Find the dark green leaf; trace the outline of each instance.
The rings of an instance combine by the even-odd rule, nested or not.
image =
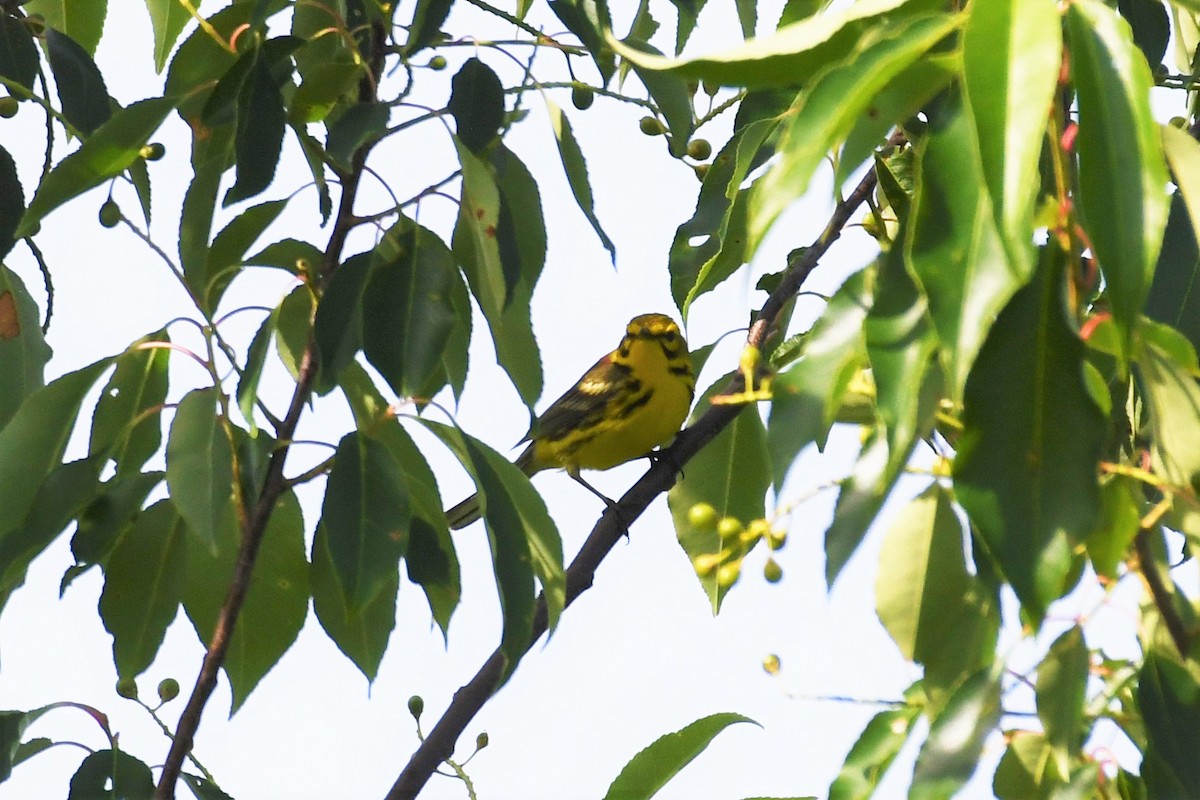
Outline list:
[[[883,542],[875,587],[877,614],[904,656],[925,666],[924,689],[935,707],[940,707],[952,689],[966,677],[993,660],[1000,619],[998,599],[978,577],[968,572],[963,546],[963,532],[948,490],[935,483],[895,516]]]
[[[398,465],[388,449],[371,438],[353,432],[343,437],[337,449],[334,466],[329,475],[320,523],[329,533],[328,543],[332,564],[342,588],[345,607],[360,613],[396,573],[407,544],[412,514],[411,502]]]
[[[25,209],[24,195],[14,161],[8,151],[0,146],[0,260],[10,253],[15,245],[14,233],[18,222],[24,213]],[[0,342],[13,338],[0,332]],[[0,17],[1,22],[10,17]]]
[[[615,55],[611,47],[606,44],[604,39],[605,33],[611,31],[612,23],[606,0],[549,0],[549,6],[554,13],[572,33],[576,35],[591,55],[601,74],[603,83],[607,84],[615,69]]]
[[[1036,685],[1037,714],[1044,727],[1046,739],[1055,757],[1060,774],[1068,775],[1072,764],[1078,761],[1085,734],[1084,721],[1084,706],[1089,675],[1089,656],[1081,628],[1077,625],[1066,631],[1053,643],[1038,669]]]
[[[18,275],[0,264],[0,363],[4,364],[4,380],[0,382],[0,429],[8,423],[26,398],[43,386],[43,370],[52,353],[39,326],[39,309]]]
[[[157,452],[162,439],[160,415],[161,406],[165,402],[168,386],[169,349],[143,345],[170,342],[165,329],[138,340],[116,362],[116,368],[105,387],[93,413],[89,453],[114,459],[118,477],[136,474],[151,456]]]
[[[521,160],[501,143],[488,154],[488,160],[494,170],[495,183],[500,194],[500,209],[496,236],[506,282],[509,286],[523,280],[528,286],[535,286],[544,266],[547,246],[545,225],[537,182]]]
[[[966,378],[995,317],[1014,292],[1029,279],[1028,262],[1014,263],[1008,259],[1002,237],[996,228],[969,116],[960,93],[949,93],[927,111],[930,123],[924,146],[918,150],[916,199],[905,254],[912,272],[927,297],[931,320],[939,336],[941,356],[951,398],[960,398]]]
[[[23,10],[27,15],[38,14],[44,18],[46,26],[65,33],[82,46],[89,55],[94,55],[102,34],[108,4],[106,0],[94,0],[84,3],[77,3],[72,0],[31,0],[23,4]]]
[[[254,410],[258,400],[258,388],[271,340],[277,330],[277,314],[274,310],[265,319],[252,340],[248,349],[244,368],[237,386],[236,395],[239,410],[246,421],[252,434],[257,433],[257,424],[255,419]]]
[[[573,196],[615,264],[615,246],[604,231],[594,210],[594,203],[585,158],[573,133],[569,122],[559,106],[547,99],[547,107],[559,154],[564,167]]]
[[[1200,749],[1200,688],[1188,669],[1152,650],[1146,657],[1140,673],[1136,691],[1137,703],[1141,711],[1149,743],[1146,749],[1143,773],[1150,790],[1152,776],[1156,785],[1174,785],[1175,791],[1168,793],[1149,791],[1150,797],[1187,797],[1200,795],[1200,764],[1195,755]],[[1146,768],[1151,762],[1155,766],[1153,777]]]
[[[169,625],[175,618],[182,595],[187,549],[185,526],[169,501],[163,500],[148,508],[121,538],[105,563],[105,582],[99,605],[100,616],[113,639],[114,663],[121,678],[133,678],[143,672],[153,661]]]
[[[932,723],[929,734],[918,756],[909,793],[910,800],[932,800],[950,797],[968,781],[977,768],[985,740],[999,720],[1001,710],[998,678],[985,668],[967,680],[953,695],[943,710]]]
[[[194,177],[185,194],[180,222],[179,237],[179,252],[184,274],[190,286],[201,287],[206,283],[204,273],[208,255],[209,242],[217,196],[222,176],[232,162],[235,126],[228,125],[208,130],[208,137],[194,139],[191,158]]]
[[[373,596],[359,608],[352,608],[347,602],[347,594],[333,564],[330,548],[330,534],[323,524],[318,523],[313,541],[311,579],[314,612],[321,625],[341,651],[361,670],[369,682],[374,680],[387,645],[388,638],[395,625],[397,593],[399,586],[398,569],[387,575]]]
[[[307,615],[309,593],[309,569],[305,555],[304,528],[300,505],[291,491],[282,494],[271,512],[258,554],[253,576],[222,667],[229,679],[232,692],[232,713],[237,711],[260,681],[296,639]],[[235,530],[225,529],[216,556],[193,537],[187,538],[187,574],[182,596],[184,607],[202,642],[207,642],[211,639],[237,560],[237,538]]]
[[[332,212],[332,199],[325,171],[326,166],[324,160],[325,151],[314,137],[310,135],[300,126],[293,124],[292,129],[300,145],[306,161],[310,169],[318,196],[318,206],[323,223],[327,223]]]
[[[1147,299],[1145,313],[1148,317],[1174,327],[1186,336],[1196,348],[1200,349],[1200,256],[1194,228],[1181,194],[1177,192],[1173,198],[1157,266]]]
[[[770,483],[766,433],[756,406],[750,404],[690,461],[684,475],[668,492],[668,503],[681,547],[695,566],[701,557],[714,558],[727,545],[713,526],[698,527],[692,523],[689,512],[696,504],[707,503],[714,507],[719,517],[731,517],[743,523],[764,517],[765,495]],[[732,584],[719,580],[720,570],[697,569],[697,576],[715,615]],[[692,415],[692,422],[707,411],[713,398],[728,383],[729,375],[721,377],[701,396]]]
[[[179,403],[171,428],[166,450],[166,479],[171,498],[190,531],[215,554],[224,529],[237,527],[233,497],[233,457],[229,437],[216,406],[216,391],[210,388],[190,391]]]
[[[204,284],[192,287],[205,299],[207,308],[211,311],[216,309],[225,290],[241,268],[246,253],[270,224],[274,222],[287,205],[287,200],[276,200],[263,203],[246,209],[236,217],[214,238],[208,251],[204,271]]]
[[[223,198],[224,207],[255,196],[266,190],[274,178],[276,167],[279,160],[286,123],[286,112],[280,86],[267,58],[259,56],[239,97],[235,145],[236,155],[236,181]]]
[[[1162,0],[1118,0],[1117,5],[1119,13],[1131,25],[1134,42],[1143,53],[1151,69],[1155,68],[1163,61],[1170,37],[1170,24],[1168,12]]]
[[[146,157],[136,159],[126,172],[135,189],[147,228],[149,227],[152,213],[152,191]]]
[[[293,378],[298,378],[301,364],[313,327],[313,308],[315,301],[311,288],[305,283],[301,283],[283,299],[277,311],[278,316],[275,342],[278,355]],[[327,391],[329,387],[323,387],[318,379],[315,387],[317,392]]]
[[[648,800],[680,771],[704,751],[717,735],[731,725],[741,723],[759,724],[743,715],[731,713],[719,713],[698,719],[678,731],[664,735],[633,757],[625,766],[606,792],[605,800]]]
[[[452,80],[452,89],[447,108],[455,120],[458,139],[473,154],[480,154],[495,137],[503,121],[505,108],[503,85],[494,71],[476,57],[467,60]]]
[[[303,82],[288,101],[289,119],[294,124],[303,125],[325,120],[340,102],[350,100],[363,74],[363,66],[352,62],[335,62],[318,63],[305,73]]]
[[[39,62],[38,51],[28,27],[17,17],[4,14],[0,16],[0,76],[23,86],[32,92]]]
[[[19,238],[29,235],[45,216],[60,205],[107,180],[120,175],[140,156],[140,151],[175,106],[176,100],[172,98],[153,98],[140,101],[116,112],[108,122],[98,128],[77,150],[62,161],[45,177],[20,222],[14,235]]]
[[[97,495],[79,515],[77,529],[71,543],[72,552],[78,563],[88,565],[102,562],[106,559],[127,525],[136,519],[148,495],[166,476],[161,472],[134,473],[121,479],[115,478],[106,483]]]
[[[329,127],[326,149],[328,156],[345,169],[351,165],[354,153],[364,146],[373,142],[382,137],[386,130],[390,110],[385,104],[364,102],[351,106]]]
[[[265,247],[257,253],[244,259],[244,266],[261,266],[278,268],[299,276],[314,276],[319,273],[324,256],[322,251],[310,243],[290,238],[286,238]]]
[[[1144,57],[1135,49],[1127,28],[1116,12],[1097,0],[1082,0],[1067,7],[1066,19],[1072,62],[1072,73],[1078,98],[1079,203],[1083,211],[1092,248],[1105,281],[1107,298],[1120,333],[1122,357],[1130,356],[1135,329],[1150,286],[1168,214],[1169,201],[1165,189],[1168,178],[1157,128],[1149,103],[1149,89],[1154,84]]]
[[[493,565],[503,614],[503,631],[500,650],[506,659],[504,681],[508,678],[532,643],[530,639],[534,608],[533,578],[537,575],[546,598],[550,631],[554,628],[565,602],[565,581],[563,573],[561,540],[541,498],[521,471],[501,455],[477,440],[456,429],[427,420],[420,421],[457,455],[476,485],[491,548]]]
[[[68,800],[151,800],[154,794],[155,786],[150,768],[138,759],[120,750],[99,750],[88,755],[71,778]]]
[[[917,702],[877,713],[867,724],[847,755],[844,764],[829,789],[829,800],[870,800],[894,759],[908,740],[917,721],[921,716],[922,708]],[[915,686],[905,694],[917,694]]]
[[[110,99],[102,75],[88,53],[68,35],[49,27],[44,32],[49,61],[61,103],[63,117],[86,137],[111,117]]]
[[[362,315],[363,293],[370,274],[371,254],[363,253],[350,257],[334,272],[317,307],[314,322],[314,338],[319,360],[318,391],[324,391],[336,385],[338,376],[352,361],[363,343],[363,320]]]
[[[206,778],[184,772],[180,774],[181,779],[196,796],[198,800],[234,800],[231,796],[227,794],[216,785]]]
[[[450,299],[453,283],[462,281],[458,269],[448,248],[433,232],[403,217],[384,236],[374,251],[362,303],[362,334],[364,354],[398,396],[405,397],[417,396],[428,387],[435,372],[440,368],[442,355],[458,319]]]
[[[364,369],[353,362],[341,375],[340,385],[353,412],[357,429],[386,446],[402,470],[412,502],[413,516],[410,539],[405,558],[410,579],[422,586],[434,616],[445,635],[452,614],[458,603],[461,592],[458,560],[448,527],[435,476],[418,448],[396,418],[390,406],[376,388]]]
[[[445,20],[453,4],[453,0],[418,0],[413,15],[412,21],[408,29],[408,37],[403,50],[405,57],[410,59],[417,52],[433,43],[439,36],[441,27]]]
[[[1038,277],[1015,295],[996,320],[968,380],[964,396],[963,432],[954,464],[955,493],[1037,627],[1049,603],[1063,594],[1072,566],[1072,551],[1090,531],[1099,503],[1097,466],[1107,426],[1083,382],[1084,346],[1067,322],[1061,297],[1064,258],[1053,245],[1044,251]]]
[[[9,423],[0,432],[0,537],[4,537],[23,523],[45,478],[60,462],[85,394],[90,390],[102,372],[110,366],[112,359],[103,359],[93,364],[62,376],[29,396]]]

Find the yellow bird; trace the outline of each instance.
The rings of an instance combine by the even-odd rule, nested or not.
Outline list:
[[[618,347],[591,367],[578,382],[544,412],[524,439],[530,443],[514,463],[528,476],[547,469],[560,468],[599,497],[610,502],[580,476],[580,470],[605,470],[646,455],[672,440],[686,418],[694,395],[695,381],[687,345],[675,321],[663,314],[643,314],[631,320]],[[463,528],[480,517],[479,496],[473,495],[446,512],[451,528]]]

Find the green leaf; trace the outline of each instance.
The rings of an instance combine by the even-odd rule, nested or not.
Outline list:
[[[327,155],[342,168],[349,168],[352,164],[353,156],[362,147],[382,138],[386,131],[389,115],[389,108],[386,104],[362,102],[350,107],[329,127],[326,148]]]
[[[605,42],[605,37],[612,28],[612,21],[608,9],[607,0],[549,0],[548,6],[564,25],[580,40],[591,55],[601,75],[603,84],[607,84],[615,70],[615,56],[613,50]]]
[[[178,37],[192,17],[185,7],[176,0],[146,0],[148,11],[152,22],[154,34],[154,59],[156,73],[161,73],[168,57]],[[192,7],[198,10],[203,0],[194,0]]]
[[[169,350],[159,347],[146,347],[145,344],[170,342],[165,329],[140,339],[116,360],[116,368],[105,387],[93,413],[88,454],[111,458],[116,464],[118,478],[137,473],[150,457],[157,452],[162,440],[160,411],[167,395]]]
[[[323,392],[333,387],[342,371],[352,362],[363,343],[363,319],[362,315],[363,293],[370,274],[371,254],[363,253],[350,257],[334,271],[318,304],[312,324],[314,340],[319,359],[319,376],[316,382],[317,390]],[[306,321],[303,340],[307,340],[308,326]],[[297,337],[296,342],[301,348],[298,352],[302,352],[303,342]]]
[[[1152,650],[1147,654],[1138,677],[1136,692],[1137,706],[1141,712],[1148,740],[1143,767],[1143,773],[1150,797],[1186,797],[1200,795],[1200,764],[1194,756],[1200,747],[1200,690],[1195,679],[1186,668]],[[1155,785],[1174,784],[1175,791],[1167,793],[1154,791]],[[1146,767],[1152,763],[1155,767],[1153,776]]]
[[[199,126],[201,114],[219,82],[244,54],[232,53],[212,36],[208,29],[197,27],[182,43],[171,60],[163,94],[179,98],[179,114],[198,131],[208,126]],[[207,18],[210,27],[218,33],[224,42],[228,42],[234,31],[250,24],[255,11],[261,7],[262,3],[233,3]],[[273,0],[268,3],[268,8],[280,5]]]
[[[194,176],[185,194],[179,228],[179,252],[184,274],[190,286],[202,287],[205,281],[204,272],[208,256],[209,242],[217,196],[222,176],[230,165],[233,154],[234,125],[208,129],[208,137],[194,138],[191,159]]]
[[[307,283],[301,283],[282,300],[277,312],[278,316],[275,342],[278,355],[293,378],[298,378],[301,364],[313,327],[313,307],[316,302],[312,290]],[[315,390],[322,393],[321,381],[317,380]]]
[[[643,68],[669,72],[681,76],[726,86],[769,87],[804,85],[828,66],[847,60],[861,43],[876,39],[893,24],[903,25],[911,17],[927,12],[942,10],[942,4],[933,0],[864,0],[835,12],[812,15],[793,24],[783,25],[773,34],[750,40],[744,44],[715,54],[692,59],[667,58],[644,53],[624,45],[610,36],[609,42],[619,55]]]
[[[750,718],[734,713],[718,713],[699,719],[677,731],[663,736],[641,751],[628,762],[606,792],[605,800],[648,800],[685,767],[703,752],[717,735],[733,724],[744,723],[759,724]]]
[[[1173,197],[1162,246],[1144,311],[1149,318],[1172,326],[1185,335],[1195,348],[1200,348],[1200,251],[1196,238],[1196,221],[1192,219],[1181,193],[1177,192]],[[1198,198],[1200,200],[1200,164],[1196,174]],[[1173,167],[1177,180],[1181,180],[1178,167]],[[1168,159],[1172,148],[1167,147]],[[1196,209],[1200,216],[1200,202]]]
[[[781,124],[776,145],[780,157],[751,190],[748,209],[748,252],[752,254],[780,213],[807,190],[809,180],[834,146],[845,138],[870,105],[872,99],[895,78],[963,22],[959,15],[939,13],[934,15],[913,17],[907,24],[897,25],[880,38],[864,45],[851,59],[832,66],[815,77],[795,101]]]
[[[1081,628],[1076,624],[1057,638],[1038,668],[1036,686],[1037,714],[1043,725],[1046,738],[1056,760],[1060,774],[1069,775],[1072,764],[1078,761],[1086,730],[1084,726],[1084,706],[1089,675],[1089,656]]]
[[[242,267],[245,254],[286,207],[288,200],[277,200],[263,203],[246,209],[229,223],[213,240],[207,253],[201,282],[192,286],[204,300],[207,308],[212,311],[217,308],[225,290]]]
[[[0,16],[0,76],[23,86],[32,93],[39,63],[38,51],[29,28],[17,17],[5,14]]]
[[[917,189],[904,256],[927,298],[930,316],[939,337],[941,360],[945,369],[951,399],[961,398],[966,378],[996,315],[1016,290],[1029,279],[1031,258],[1016,264],[1007,258],[1003,240],[994,222],[971,123],[960,94],[951,91],[927,111],[930,126],[924,144],[918,148]]]
[[[39,325],[39,309],[18,275],[0,264],[0,362],[5,365],[4,380],[0,382],[0,429],[8,423],[24,401],[43,386],[43,371],[52,354]]]
[[[223,198],[224,207],[255,196],[266,190],[272,182],[280,156],[287,117],[279,80],[275,74],[274,66],[263,53],[256,61],[239,96],[235,144],[236,158],[236,181]]]
[[[1143,397],[1149,416],[1149,428],[1153,435],[1151,453],[1155,471],[1174,484],[1195,489],[1200,486],[1200,386],[1194,376],[1195,363],[1182,363],[1155,342],[1144,339],[1140,344],[1137,365],[1144,389]]]
[[[51,26],[44,31],[48,58],[60,100],[63,114],[67,121],[86,137],[92,133],[111,117],[110,99],[102,75],[88,52],[69,36],[56,30]]]
[[[8,151],[0,146],[0,260],[11,252],[16,243],[14,236],[17,224],[25,210],[24,193],[20,182],[15,163]],[[0,341],[4,341],[13,337],[0,330]],[[0,20],[9,19],[1,16]]]
[[[161,472],[133,473],[123,478],[114,478],[103,485],[94,498],[78,515],[78,525],[71,543],[72,552],[78,564],[87,565],[103,562],[112,551],[126,527],[138,516],[148,495],[166,476]]]
[[[692,94],[685,80],[669,73],[643,69],[633,62],[633,69],[666,121],[669,132],[669,150],[674,157],[681,158],[687,151],[687,146],[693,132],[695,122],[692,101]],[[657,55],[662,53],[646,42],[633,38],[627,38],[623,43],[640,51]]]
[[[936,708],[965,677],[993,661],[1000,620],[998,599],[978,577],[968,572],[963,546],[963,531],[948,490],[935,483],[894,516],[879,554],[880,567],[875,586],[877,614],[905,658],[924,665],[924,690]]]
[[[362,303],[362,337],[364,354],[398,396],[405,397],[421,396],[429,388],[431,380],[441,369],[442,357],[459,318],[450,299],[454,283],[463,281],[450,251],[436,234],[404,217],[384,234],[373,252],[369,277],[366,282]]]
[[[547,247],[546,233],[540,194],[535,179],[521,160],[501,143],[488,154],[488,160],[494,172],[495,183],[500,195],[500,209],[496,235],[506,283],[512,284],[522,282],[531,287],[536,285],[544,266]]]
[[[1162,0],[1118,0],[1117,7],[1120,14],[1131,26],[1134,42],[1143,53],[1149,66],[1153,69],[1162,63],[1169,43],[1171,28],[1168,12]]]
[[[282,494],[272,510],[263,536],[250,585],[222,667],[230,682],[232,693],[232,713],[237,711],[260,681],[279,660],[296,639],[307,615],[309,593],[309,573],[305,550],[304,527],[300,506],[292,491]],[[238,538],[234,530],[224,528],[216,557],[194,537],[187,538],[187,571],[182,597],[184,607],[201,641],[206,643],[211,639],[238,558]]]
[[[291,238],[286,238],[267,246],[254,255],[245,257],[243,262],[244,266],[258,266],[278,268],[299,276],[314,276],[320,273],[325,254],[318,248],[310,243]]]
[[[23,523],[45,478],[60,462],[83,399],[104,370],[111,365],[113,359],[103,359],[93,364],[62,376],[29,396],[6,426],[0,430],[0,537],[5,537]]]
[[[99,605],[100,614],[106,629],[113,637],[114,662],[120,678],[132,678],[142,673],[153,661],[169,625],[175,618],[182,595],[187,559],[186,528],[169,501],[162,500],[146,510],[121,538],[105,563],[105,582]]]
[[[290,123],[302,125],[325,121],[340,102],[351,100],[363,74],[363,65],[350,62],[334,62],[321,62],[305,72],[303,82],[288,101],[288,114]]]
[[[412,21],[408,29],[408,37],[403,49],[404,56],[409,59],[416,53],[432,44],[438,37],[442,26],[453,4],[453,0],[418,0],[413,13]]]
[[[233,497],[233,456],[229,438],[216,406],[216,390],[209,388],[190,391],[180,402],[171,426],[166,451],[166,479],[171,498],[190,531],[215,554],[224,529],[237,527]]]
[[[773,395],[767,431],[773,484],[778,493],[797,456],[809,444],[814,442],[822,450],[850,381],[864,364],[864,327],[872,301],[867,272],[862,270],[849,278],[831,299],[823,314],[805,336],[801,361],[776,377],[772,384]]]
[[[1094,254],[1100,266],[1114,320],[1120,332],[1122,357],[1130,357],[1134,332],[1151,283],[1168,214],[1167,175],[1158,133],[1148,97],[1153,80],[1145,60],[1134,46],[1127,23],[1099,0],[1082,0],[1068,6],[1066,19],[1079,112],[1077,146],[1079,157],[1079,199]]]
[[[149,175],[148,162],[145,158],[139,158],[132,163],[127,171],[128,176],[135,189],[147,228],[150,226],[152,211],[152,189]]]
[[[322,506],[321,523],[329,534],[328,543],[332,564],[342,587],[345,607],[361,612],[396,572],[407,545],[412,514],[411,502],[398,465],[388,449],[371,438],[352,432],[343,437],[338,446]]]
[[[968,106],[974,122],[984,181],[991,200],[992,211],[1011,263],[1028,266],[1033,228],[1033,210],[1039,187],[1038,164],[1047,127],[1047,108],[1051,105],[1061,67],[1062,35],[1059,11],[1053,4],[1035,0],[998,0],[973,6],[963,33],[963,78]]]
[[[292,130],[300,145],[313,178],[318,197],[318,208],[321,215],[323,224],[327,223],[332,213],[332,199],[326,174],[324,157],[325,151],[314,137],[308,134],[300,125],[292,124]]]
[[[39,14],[44,18],[46,26],[62,32],[81,45],[89,55],[94,55],[102,34],[107,8],[107,0],[94,0],[90,2],[79,3],[74,0],[31,0],[23,5],[23,12],[28,15]]]
[[[71,778],[68,800],[95,800],[99,798],[112,798],[122,800],[151,800],[154,794],[155,786],[151,769],[143,762],[123,751],[107,749],[93,752],[86,757]]]
[[[447,110],[456,122],[457,140],[473,154],[479,155],[495,138],[504,120],[505,105],[503,85],[494,71],[476,57],[467,60],[451,80],[452,88]]]
[[[254,411],[258,399],[258,389],[272,337],[276,334],[278,317],[277,309],[267,315],[251,342],[247,352],[245,365],[236,389],[236,397],[239,410],[249,426],[252,435],[258,431]]]
[[[933,720],[929,734],[918,755],[909,794],[910,800],[929,800],[949,798],[968,781],[977,768],[986,738],[999,721],[1001,709],[998,677],[987,668],[972,676],[952,696],[943,711]]]
[[[352,608],[347,602],[347,595],[333,563],[330,547],[330,534],[323,524],[318,523],[312,547],[311,585],[314,611],[323,628],[338,647],[362,672],[369,681],[374,682],[391,632],[395,625],[397,593],[399,586],[399,570],[392,571],[377,588],[376,594],[359,608]]]
[[[910,701],[904,705],[878,713],[868,723],[850,750],[841,769],[829,789],[829,800],[870,800],[896,756],[908,740],[922,711],[921,705]],[[906,697],[919,691],[918,684],[906,691]]]
[[[954,482],[957,497],[1015,591],[1035,627],[1039,625],[1049,603],[1069,588],[1065,583],[1072,570],[1073,551],[1091,529],[1099,503],[1097,465],[1106,434],[1106,424],[1083,381],[1084,346],[1065,318],[1061,295],[1064,257],[1053,245],[1045,250],[1037,279],[1017,293],[996,320],[968,380],[964,396],[963,432],[954,464]]]
[[[462,594],[458,560],[451,538],[435,476],[422,454],[395,416],[389,404],[376,388],[364,369],[355,362],[341,374],[340,386],[354,415],[355,423],[360,432],[375,439],[387,447],[400,467],[412,501],[413,515],[409,544],[405,556],[409,577],[425,591],[432,613],[445,635],[452,615]]]
[[[506,660],[503,681],[507,679],[530,646],[534,607],[533,577],[537,574],[547,606],[549,630],[553,631],[565,603],[565,581],[562,564],[562,544],[556,527],[546,511],[544,502],[522,471],[497,452],[457,429],[427,420],[419,420],[454,453],[475,482],[491,548],[493,565],[503,616],[503,631],[500,649]]]
[[[1101,486],[1100,499],[1101,505],[1096,524],[1088,535],[1086,543],[1088,554],[1097,574],[1115,582],[1120,577],[1119,566],[1123,561],[1130,545],[1139,531],[1141,518],[1139,494],[1140,486],[1134,479],[1121,476],[1112,475]]]
[[[561,160],[573,195],[580,209],[586,217],[615,265],[615,246],[603,229],[594,209],[594,202],[585,159],[582,151],[574,135],[570,124],[560,107],[547,99],[547,109]]]
[[[222,791],[218,786],[208,779],[201,776],[196,776],[182,771],[180,778],[196,796],[197,800],[234,800],[231,796]]]
[[[111,119],[96,130],[76,151],[61,161],[43,180],[18,226],[15,237],[20,238],[30,235],[44,217],[57,207],[105,181],[121,174],[140,156],[140,151],[175,106],[176,99],[163,97],[142,100],[114,113]]]
[[[723,541],[714,526],[698,527],[692,523],[689,512],[696,504],[707,503],[714,507],[719,517],[731,517],[743,523],[762,518],[765,512],[765,495],[770,483],[767,436],[756,406],[750,404],[690,461],[683,475],[668,492],[668,503],[680,545],[695,566],[698,559],[717,557],[729,543]],[[733,583],[719,580],[720,569],[707,570],[697,568],[697,575],[715,616]],[[727,383],[731,375],[720,377],[701,397],[691,415],[691,422],[699,418],[710,406],[712,400]],[[739,562],[744,553],[738,551],[733,557]],[[723,563],[732,563],[732,559],[722,559]]]
[[[993,780],[993,790],[998,800],[1039,800],[1060,797],[1052,793],[1063,786],[1063,778],[1057,768],[1044,735],[1025,731],[1013,731],[1007,734],[1010,742],[996,770]]]

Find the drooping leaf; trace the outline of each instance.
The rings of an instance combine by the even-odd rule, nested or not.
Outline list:
[[[592,57],[600,73],[604,84],[608,82],[615,70],[615,54],[605,41],[605,33],[612,30],[612,22],[608,8],[607,0],[549,0],[549,7],[570,32],[579,38]]]
[[[998,722],[1001,710],[998,678],[990,669],[983,669],[971,677],[956,690],[941,713],[933,720],[929,734],[918,755],[909,793],[911,800],[939,800],[950,797],[968,781],[978,766],[985,739]]]
[[[18,275],[0,264],[0,362],[5,365],[5,378],[0,383],[0,429],[5,426],[28,397],[43,386],[43,370],[52,353],[39,326],[39,309]]]
[[[224,206],[256,196],[267,189],[274,177],[282,146],[287,117],[280,84],[274,64],[263,54],[256,60],[239,96],[235,144],[236,160],[236,182],[225,194],[223,201]]]
[[[260,681],[294,642],[306,618],[309,598],[309,571],[305,553],[304,526],[300,506],[293,492],[288,491],[281,495],[270,515],[262,540],[250,585],[222,666],[232,689],[232,713],[237,711]],[[215,556],[194,537],[187,537],[187,573],[182,595],[183,605],[202,643],[210,640],[234,570],[238,552],[236,530],[224,529],[218,534],[224,537]]]
[[[1036,627],[1050,602],[1062,595],[1072,568],[1073,550],[1088,534],[1099,506],[1097,466],[1107,426],[1083,382],[1084,346],[1065,320],[1061,295],[1064,258],[1054,246],[1045,249],[1037,278],[1015,295],[997,319],[971,373],[964,395],[963,431],[954,465],[955,492]]]
[[[594,209],[594,202],[585,159],[582,151],[573,133],[570,123],[559,106],[548,100],[547,109],[560,156],[574,197],[579,207],[586,217],[615,264],[615,246],[603,229]]]
[[[183,5],[174,0],[147,0],[147,6],[154,32],[154,59],[156,72],[161,73],[168,57],[178,37],[192,17]],[[193,0],[192,7],[198,10],[203,0]]]
[[[328,546],[332,564],[344,594],[344,605],[352,611],[361,612],[396,573],[408,541],[412,512],[410,499],[398,465],[388,449],[376,441],[357,432],[350,432],[340,441],[329,477],[322,509],[321,524],[329,532]]]
[[[38,50],[29,28],[17,17],[6,14],[0,16],[0,76],[21,85],[32,92],[39,62]]]
[[[752,404],[747,407],[691,460],[683,476],[668,492],[668,503],[680,545],[697,570],[697,576],[716,616],[733,582],[724,577],[720,568],[708,570],[701,567],[705,559],[716,558],[728,545],[712,525],[696,526],[689,513],[696,504],[707,503],[716,510],[718,517],[731,517],[743,523],[764,517],[766,491],[770,484],[767,435],[756,407]],[[728,382],[730,375],[720,378],[701,396],[692,415],[692,422],[709,409],[712,400]],[[723,559],[722,564],[740,562],[742,553],[735,552],[731,559]]]
[[[1045,732],[1046,739],[1055,757],[1060,775],[1070,774],[1071,764],[1078,760],[1085,736],[1084,719],[1084,706],[1089,675],[1089,656],[1081,628],[1077,625],[1069,629],[1054,641],[1038,669],[1036,687],[1037,711]]]
[[[105,627],[113,637],[113,653],[118,675],[123,678],[133,678],[143,672],[153,661],[168,627],[175,617],[182,597],[186,560],[186,527],[169,501],[163,500],[146,510],[120,539],[105,565],[105,583],[98,608]]]
[[[117,111],[84,142],[79,149],[64,159],[45,177],[20,222],[14,235],[19,238],[29,235],[43,218],[57,207],[105,181],[121,174],[140,156],[141,149],[160,126],[177,102],[173,97],[145,99]]]
[[[466,61],[452,79],[452,89],[447,108],[456,123],[457,138],[472,154],[479,155],[495,137],[503,122],[505,108],[503,84],[493,70],[477,58],[471,58]]]
[[[93,413],[89,454],[105,455],[116,463],[118,477],[136,474],[161,445],[161,425],[159,411],[166,398],[168,383],[167,371],[170,351],[164,348],[142,345],[170,342],[165,329],[139,340],[116,361],[116,368],[104,389]]]
[[[408,29],[408,38],[404,46],[404,56],[411,59],[414,54],[434,42],[453,4],[452,0],[419,0],[415,6],[411,23]]]
[[[698,719],[678,731],[662,736],[631,759],[610,786],[604,800],[648,800],[680,771],[701,754],[718,734],[733,724],[744,723],[759,724],[751,719],[735,713],[719,713]]]
[[[194,176],[185,193],[179,227],[179,253],[185,279],[197,291],[206,284],[204,272],[207,263],[211,232],[217,197],[223,175],[233,161],[235,125],[224,125],[207,131],[207,136],[194,138],[191,159]]]
[[[270,343],[277,330],[277,313],[273,311],[266,317],[253,338],[247,351],[246,362],[236,390],[236,397],[239,410],[246,421],[252,434],[257,433],[257,423],[253,412],[258,401],[258,388],[265,365]]]
[[[1074,83],[1078,98],[1079,200],[1092,246],[1105,282],[1108,301],[1121,336],[1122,358],[1130,357],[1135,328],[1149,289],[1168,215],[1169,199],[1165,189],[1168,177],[1157,127],[1150,107],[1149,93],[1153,80],[1145,60],[1133,44],[1127,24],[1112,9],[1097,0],[1084,0],[1070,5],[1066,15]]]
[[[44,31],[48,58],[60,100],[63,116],[86,137],[111,117],[110,99],[103,77],[88,52],[69,36],[51,27]]]
[[[216,390],[210,388],[191,391],[180,401],[171,427],[166,450],[166,479],[171,499],[190,532],[215,553],[222,538],[222,531],[236,526],[233,492],[233,455],[230,442],[216,405]]]
[[[535,179],[523,162],[508,148],[501,144],[489,153],[488,160],[494,172],[495,183],[500,194],[500,209],[496,235],[506,283],[513,284],[522,282],[528,286],[536,286],[545,262],[547,246],[545,225],[540,194]]]
[[[312,323],[314,340],[319,358],[318,391],[326,391],[335,385],[339,375],[352,361],[363,343],[362,303],[364,290],[370,273],[371,257],[369,252],[352,256],[339,266],[329,281],[317,307]],[[308,325],[306,323],[303,338],[307,341]]]

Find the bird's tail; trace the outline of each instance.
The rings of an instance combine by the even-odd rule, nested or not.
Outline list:
[[[459,530],[478,520],[481,516],[481,508],[477,492],[446,511],[445,515],[449,526],[452,530]],[[515,465],[528,475],[532,475],[545,467],[535,462],[535,446],[532,441],[516,460]]]

